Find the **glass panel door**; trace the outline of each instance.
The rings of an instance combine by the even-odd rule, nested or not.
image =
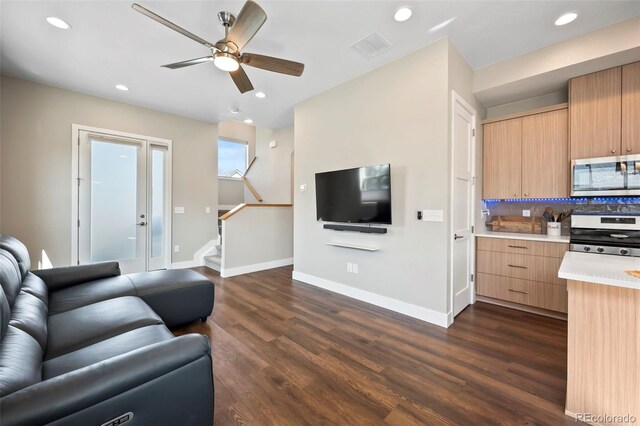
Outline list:
[[[146,147],[144,141],[118,139],[103,135],[80,132],[78,174],[79,178],[78,203],[78,264],[85,264],[104,261],[119,261],[123,273],[146,271],[146,243],[147,239],[146,214]]]
[[[169,255],[167,248],[170,247],[170,237],[168,229],[170,214],[170,208],[167,195],[168,191],[168,152],[166,146],[154,145],[150,145],[150,168],[149,191],[150,195],[149,206],[149,239],[150,243],[149,258],[149,265],[148,270],[154,270],[163,269],[167,267]]]

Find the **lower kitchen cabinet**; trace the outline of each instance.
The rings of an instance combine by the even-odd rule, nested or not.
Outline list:
[[[565,252],[570,248],[567,243],[546,242],[510,239],[496,239],[488,237],[479,237],[477,245],[476,264],[476,294],[482,296],[500,301],[506,301],[527,307],[528,306],[567,314],[567,297],[566,280],[558,278],[557,274]]]

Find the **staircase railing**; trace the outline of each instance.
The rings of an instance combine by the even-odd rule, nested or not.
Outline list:
[[[262,198],[252,185],[251,185],[246,176],[251,168],[255,162],[257,158],[258,157],[254,157],[244,173],[241,178],[243,182],[258,202],[262,203],[263,199]]]

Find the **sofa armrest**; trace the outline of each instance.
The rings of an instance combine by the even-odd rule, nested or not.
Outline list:
[[[213,385],[209,340],[200,334],[189,334],[142,348],[33,385],[0,399],[3,426],[35,424],[47,424],[51,422],[61,421],[65,424],[101,424],[130,412],[143,424],[160,424],[172,418],[176,419],[178,424],[212,424],[213,413]],[[151,421],[160,418],[159,422]]]
[[[59,289],[99,279],[119,276],[121,273],[118,262],[103,262],[91,264],[30,271],[40,277],[46,284],[50,291]]]

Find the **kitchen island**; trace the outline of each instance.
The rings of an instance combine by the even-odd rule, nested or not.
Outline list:
[[[558,276],[567,280],[568,300],[568,350],[566,414],[589,424],[640,424],[640,279],[630,275],[625,271],[640,270],[640,258],[573,252],[566,252]]]

